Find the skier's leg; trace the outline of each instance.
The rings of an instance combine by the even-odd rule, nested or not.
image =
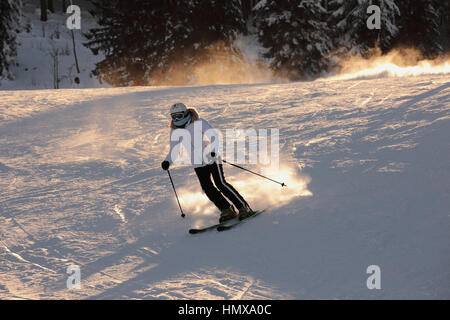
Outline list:
[[[245,208],[249,208],[249,206],[242,196],[236,191],[236,189],[226,181],[224,176],[222,164],[213,163],[209,166],[211,166],[211,170],[214,181],[215,184],[220,191],[234,204],[236,208],[240,209]]]
[[[199,167],[194,169],[198,178],[201,186],[203,190],[207,196],[216,206],[221,212],[226,209],[231,207],[231,205],[214,185],[211,180],[211,170],[209,166]]]

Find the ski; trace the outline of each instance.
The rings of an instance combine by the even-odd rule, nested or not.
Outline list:
[[[221,226],[224,226],[229,223],[235,221],[239,219],[235,218],[233,219],[232,219],[219,223],[209,226],[201,228],[197,228],[189,229],[189,233],[192,234],[202,233],[203,232],[212,230],[217,228]]]
[[[261,210],[256,210],[254,214],[242,220],[238,220],[237,222],[230,224],[224,225],[220,225],[217,227],[217,231],[221,232],[222,231],[228,230],[248,220],[253,218],[267,210],[268,209],[265,209]]]
[[[235,218],[224,222],[201,228],[197,228],[189,229],[189,233],[192,234],[202,233],[208,231],[212,230],[217,229],[217,231],[222,231],[227,230],[238,224],[256,216],[261,213],[267,210],[268,209],[263,209],[265,210],[256,210],[254,215],[242,220],[238,220],[238,218]]]

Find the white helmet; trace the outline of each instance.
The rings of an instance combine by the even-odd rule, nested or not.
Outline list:
[[[170,109],[170,114],[181,113],[187,114],[187,108],[184,104],[179,102],[172,105]]]
[[[175,104],[171,106],[170,111],[171,116],[173,125],[176,127],[181,128],[185,127],[188,123],[190,123],[191,118],[190,113],[186,106],[182,103],[175,103]]]

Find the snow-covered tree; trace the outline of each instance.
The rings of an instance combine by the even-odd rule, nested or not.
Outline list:
[[[422,51],[425,56],[429,57],[433,57],[443,52],[443,46],[444,40],[447,35],[441,35],[439,26],[442,15],[448,14],[445,9],[448,5],[448,1],[430,0],[404,0],[399,3],[401,13],[400,28],[400,35],[397,40],[399,44],[416,47]]]
[[[333,27],[332,33],[334,41],[334,46],[337,52],[364,55],[371,49],[377,46],[384,52],[389,51],[392,47],[393,39],[398,32],[397,21],[400,12],[395,0],[330,0],[328,4],[329,18],[329,22]],[[367,8],[372,5],[377,5],[380,9],[380,29],[369,29],[367,25],[367,21],[371,14],[367,13]]]
[[[248,20],[249,18],[250,20],[253,14],[253,7],[261,0],[241,0],[241,10],[243,14],[244,19]]]
[[[17,54],[17,50],[16,35],[19,30],[19,23],[21,8],[21,1],[13,0],[2,0],[0,3],[0,73],[0,79],[13,79],[13,75],[10,70],[10,66],[15,62],[15,58]]]
[[[182,84],[187,82],[189,78],[189,68],[209,58],[209,53],[212,45],[221,42],[225,49],[238,32],[242,32],[245,28],[245,22],[242,15],[240,0],[222,1],[215,0],[209,1],[196,0],[146,1],[131,0],[126,2],[114,0],[93,1],[96,8],[93,13],[98,17],[99,28],[92,29],[87,35],[89,41],[85,44],[95,53],[102,51],[105,55],[105,59],[97,64],[94,73],[111,84],[118,85],[129,85],[134,82],[143,83],[167,82],[175,84]],[[181,72],[182,67],[186,72]]]
[[[207,62],[212,63],[216,59],[222,55],[227,56],[226,51],[235,51],[231,44],[238,33],[244,32],[246,26],[242,11],[240,0],[225,1],[217,0],[208,1],[198,0],[191,0],[189,1],[182,1],[173,8],[167,19],[165,41],[167,58],[164,65],[158,70],[160,75],[163,73],[170,75],[164,76],[165,80],[175,84],[187,83],[192,77],[191,70],[201,63]],[[158,79],[162,79],[161,75]]]
[[[449,52],[450,50],[450,1],[445,1],[440,3],[439,7],[440,17],[440,31],[442,42],[444,48],[444,52]]]
[[[326,70],[328,66],[327,55],[330,51],[332,43],[330,38],[326,20],[326,10],[322,5],[322,1],[310,0],[282,0],[278,1],[272,0],[262,0],[255,6],[256,14],[256,22],[259,40],[267,50],[265,57],[271,59],[271,66],[278,73],[291,79],[295,79],[306,78],[317,75]]]

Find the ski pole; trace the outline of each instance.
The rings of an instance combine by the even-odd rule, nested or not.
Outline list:
[[[283,182],[279,182],[270,178],[269,178],[265,176],[252,171],[237,165],[226,161],[227,160],[222,159],[223,162],[236,167],[240,169],[244,170],[259,176],[263,178],[267,179],[278,184],[279,184],[283,187],[287,185]]]
[[[167,170],[167,172],[169,176],[170,181],[172,185],[176,198],[181,212],[181,217],[184,218],[185,216],[184,212],[183,211],[180,203],[179,200],[174,184],[169,170]]]

